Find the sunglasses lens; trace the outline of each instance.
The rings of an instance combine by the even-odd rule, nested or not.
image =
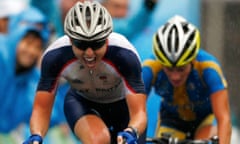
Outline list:
[[[104,40],[102,41],[92,42],[90,45],[90,47],[94,50],[96,50],[100,48],[105,44],[106,40]]]
[[[100,48],[105,44],[106,40],[98,41],[93,41],[87,42],[89,41],[84,41],[73,39],[72,40],[73,45],[77,47],[78,49],[82,50],[86,50],[87,48],[91,48],[92,50],[96,50]]]

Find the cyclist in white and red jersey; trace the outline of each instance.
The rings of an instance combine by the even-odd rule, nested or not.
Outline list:
[[[112,21],[111,17],[105,8],[101,6],[98,2],[93,1],[77,2],[69,11],[66,17],[64,28],[66,35],[55,41],[44,53],[41,68],[41,76],[36,93],[32,116],[31,115],[30,127],[32,135],[23,143],[26,144],[32,143],[41,144],[47,132],[53,103],[59,79],[63,78],[67,80],[71,87],[66,96],[64,102],[64,110],[66,118],[70,127],[74,133],[80,140],[83,144],[94,144],[120,143],[125,140],[127,144],[144,143],[145,135],[144,135],[147,121],[146,112],[146,98],[142,76],[140,59],[133,45],[123,36],[116,33],[112,33]]]

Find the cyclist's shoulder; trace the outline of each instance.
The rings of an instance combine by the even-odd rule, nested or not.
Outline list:
[[[70,40],[68,36],[64,35],[65,36],[60,37],[51,43],[47,48],[44,53],[45,54],[51,51],[59,49],[61,50],[61,48],[66,47],[71,47],[71,45]]]
[[[69,37],[65,35],[57,39],[51,44],[48,47],[45,51],[43,55],[43,61],[47,61],[49,64],[49,62],[56,63],[64,61],[69,61],[67,60],[75,59],[75,57],[71,47],[71,43]]]
[[[105,58],[108,58],[113,59],[119,61],[117,60],[122,60],[122,62],[126,61],[130,61],[129,60],[130,57],[133,61],[134,60],[140,61],[140,57],[136,49],[131,43],[124,35],[118,33],[112,32],[114,33],[111,33],[108,39],[108,50],[105,56]]]
[[[205,51],[201,50],[199,53],[197,60],[193,62],[194,69],[198,71],[198,72],[205,81],[205,82],[209,83],[209,86],[214,87],[218,86],[217,83],[222,86],[227,85],[226,81],[224,77],[223,71],[220,64],[216,58],[212,55],[209,53]],[[214,81],[215,81],[215,85],[210,84]]]
[[[157,72],[161,71],[163,67],[161,63],[156,59],[154,55],[151,55],[149,58],[145,59],[142,63],[143,68],[147,68],[145,67],[153,69]]]
[[[219,62],[217,58],[212,54],[202,49],[201,48],[197,56],[195,61],[192,63],[196,66],[195,67],[201,68],[203,70],[209,68],[220,69],[220,67],[221,67]]]
[[[216,57],[214,55],[203,49],[200,49],[198,54],[196,58],[197,61],[202,62],[210,61],[218,63],[218,61]]]
[[[136,49],[135,48],[131,42],[123,35],[119,33],[113,32],[109,35],[108,42],[108,46],[111,47],[115,47],[116,50],[116,46],[117,47],[121,49],[125,49],[135,52],[133,53],[137,53]]]

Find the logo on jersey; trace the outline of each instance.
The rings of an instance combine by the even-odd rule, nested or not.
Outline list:
[[[96,88],[96,91],[99,92],[112,92],[116,90],[118,88],[122,81],[119,81],[119,82],[112,86],[113,87],[107,88]]]
[[[108,78],[106,74],[102,74],[98,75],[98,77],[103,83],[107,83],[108,82]]]
[[[71,80],[72,83],[83,84],[84,82],[78,79],[75,79]]]

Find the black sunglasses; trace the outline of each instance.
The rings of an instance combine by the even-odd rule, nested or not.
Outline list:
[[[84,41],[73,39],[72,40],[72,44],[79,49],[84,51],[88,48],[90,48],[95,51],[96,50],[97,50],[103,46],[106,42],[106,40],[96,41]]]

